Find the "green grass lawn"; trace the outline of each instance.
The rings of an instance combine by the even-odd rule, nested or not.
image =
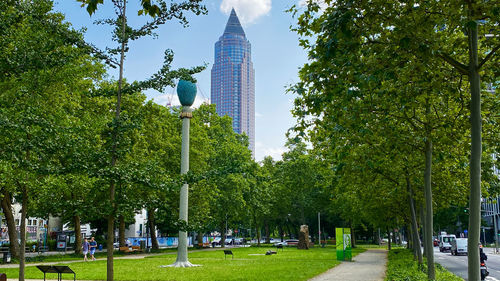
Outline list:
[[[142,259],[118,259],[114,261],[115,280],[306,280],[325,271],[339,263],[336,259],[335,247],[313,248],[309,250],[298,250],[294,248],[285,248],[283,252],[280,250],[277,255],[255,255],[263,254],[268,250],[273,248],[252,248],[233,248],[234,260],[229,256],[225,260],[223,250],[197,252],[188,254],[191,263],[202,265],[201,267],[189,268],[163,268],[159,266],[171,264],[175,261],[176,255],[167,255],[153,256]],[[68,264],[75,272],[78,280],[104,280],[106,276],[106,260],[90,262],[80,262]],[[27,266],[25,277],[29,279],[43,279],[43,275],[35,266]],[[5,268],[0,270],[6,273],[9,278],[18,278],[18,268],[9,269]],[[365,250],[363,249],[354,249],[353,256]],[[47,278],[56,279],[56,274],[48,274]],[[66,275],[64,279],[72,280],[72,275]]]

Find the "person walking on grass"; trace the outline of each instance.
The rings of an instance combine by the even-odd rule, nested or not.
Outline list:
[[[97,246],[97,242],[94,239],[94,237],[91,237],[90,244],[89,242],[90,248],[91,260],[94,261],[96,260],[94,256]]]
[[[87,256],[87,255],[89,251],[90,244],[87,239],[88,238],[85,238],[83,244],[82,242],[82,246],[84,257],[84,261],[88,261]]]

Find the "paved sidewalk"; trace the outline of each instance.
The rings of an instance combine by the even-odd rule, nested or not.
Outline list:
[[[353,258],[353,262],[343,262],[339,265],[309,280],[310,281],[364,281],[383,281],[386,273],[387,259],[387,250],[381,249],[368,249],[368,250],[360,254]]]

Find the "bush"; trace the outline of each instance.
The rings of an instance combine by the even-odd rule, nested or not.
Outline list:
[[[55,251],[56,249],[56,240],[54,239],[49,239],[48,241],[47,239],[47,244],[49,248],[49,251]]]
[[[414,260],[412,251],[408,249],[394,249],[389,252],[388,259],[388,263],[386,280],[395,281],[421,281],[427,281],[427,267],[424,259],[424,264],[420,269],[418,266],[418,262]],[[463,279],[453,274],[438,264],[435,264],[436,270],[436,281],[459,281]]]

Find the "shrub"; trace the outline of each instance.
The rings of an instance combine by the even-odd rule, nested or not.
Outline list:
[[[55,251],[56,249],[56,240],[54,239],[49,239],[48,241],[47,239],[47,244],[49,248],[49,251]]]
[[[428,280],[426,275],[427,269],[425,261],[423,266],[419,269],[417,261],[413,259],[412,251],[408,249],[403,249],[398,249],[390,250],[388,257],[388,263],[386,280],[395,281],[424,281]],[[459,281],[463,279],[453,274],[438,264],[435,264],[436,268],[436,281]]]

